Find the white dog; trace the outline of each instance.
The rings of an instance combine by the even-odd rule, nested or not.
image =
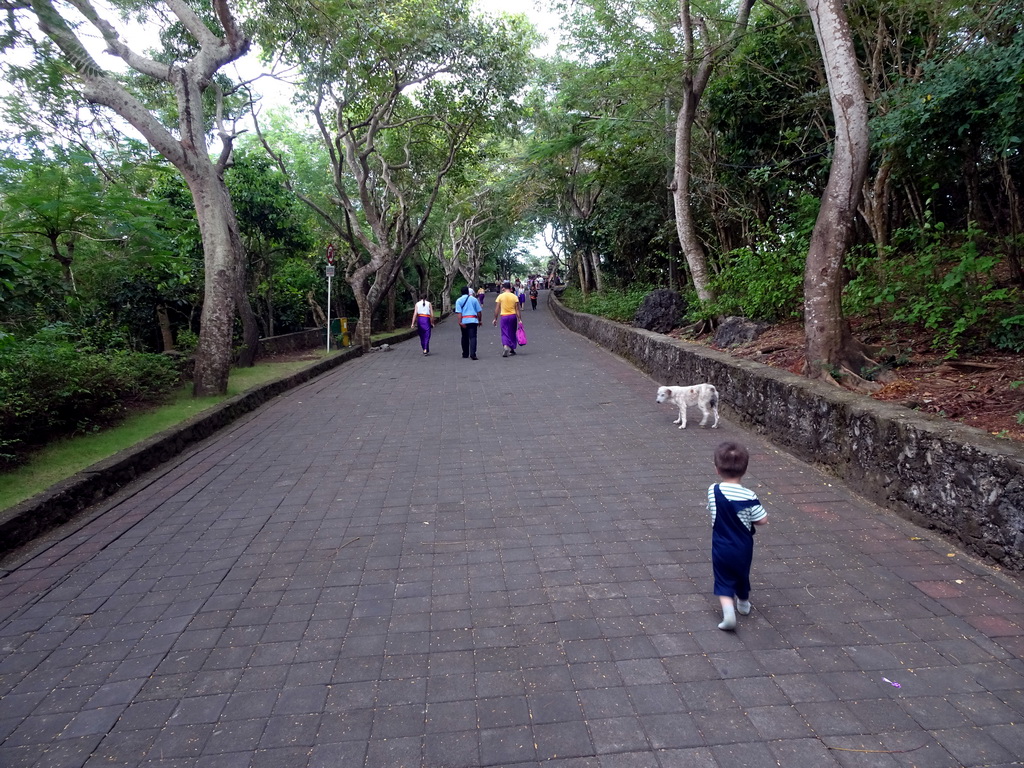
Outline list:
[[[687,406],[697,405],[700,409],[703,416],[700,426],[704,426],[708,420],[708,416],[713,413],[714,421],[710,428],[717,428],[719,419],[718,408],[718,393],[716,388],[710,384],[704,383],[691,386],[662,386],[658,388],[656,403],[672,402],[678,407],[679,417],[672,424],[680,424],[679,428],[684,429],[687,423],[686,414]]]

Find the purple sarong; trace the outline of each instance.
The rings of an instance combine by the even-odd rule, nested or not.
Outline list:
[[[431,318],[423,315],[418,315],[417,318],[418,332],[422,349],[425,351],[429,351],[429,347],[431,332]]]
[[[518,322],[516,314],[500,315],[500,325],[502,345],[514,350],[517,346],[516,339],[516,331]]]

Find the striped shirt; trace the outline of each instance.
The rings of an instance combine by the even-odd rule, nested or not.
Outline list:
[[[755,493],[749,489],[735,483],[721,482],[718,486],[725,498],[731,501],[751,501],[755,503],[739,510],[737,514],[740,520],[746,525],[748,529],[753,530],[753,523],[767,517],[767,512],[759,502]],[[711,515],[712,525],[714,525],[717,513],[714,490],[714,484],[708,488],[708,509]]]

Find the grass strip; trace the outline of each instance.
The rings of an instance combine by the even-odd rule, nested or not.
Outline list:
[[[10,471],[0,474],[0,510],[6,509],[81,471],[87,467],[162,431],[178,424],[236,395],[262,384],[282,378],[311,365],[317,361],[303,360],[299,361],[257,363],[254,367],[233,369],[230,374],[227,395],[195,399],[191,394],[192,384],[187,384],[175,390],[165,404],[132,413],[117,425],[94,433],[63,439],[41,449],[32,455],[28,462]],[[317,353],[322,359],[328,353],[321,351]]]

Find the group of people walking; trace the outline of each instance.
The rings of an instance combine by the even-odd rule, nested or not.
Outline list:
[[[740,485],[748,467],[749,453],[745,447],[733,442],[719,444],[714,456],[714,463],[721,482],[710,485],[707,495],[707,506],[712,522],[712,562],[714,581],[714,593],[719,599],[723,616],[718,629],[734,631],[737,625],[737,616],[751,613],[750,578],[755,530],[767,522],[767,514],[754,492]],[[522,331],[522,309],[526,287],[505,281],[496,299],[493,325],[501,327],[502,357],[515,356]],[[454,307],[461,331],[462,357],[477,360],[477,337],[483,314],[482,295],[478,298],[466,286]],[[433,309],[424,296],[415,306],[412,328],[418,327],[424,356],[429,354],[430,331],[434,324]],[[533,282],[528,288],[532,305],[536,309],[537,285]]]
[[[535,281],[531,281],[525,286],[517,279],[515,292],[510,281],[503,282],[499,294],[496,298],[493,325],[500,328],[502,344],[502,357],[515,356],[517,347],[526,342],[521,311],[528,291],[532,307],[536,311],[539,290]],[[468,286],[462,288],[461,295],[454,305],[454,313],[458,319],[461,335],[462,357],[477,360],[478,329],[482,321],[483,309],[482,304],[485,293],[482,287],[475,295]],[[431,332],[435,324],[434,311],[431,303],[424,294],[415,305],[411,326],[418,331],[423,356],[429,355]]]

